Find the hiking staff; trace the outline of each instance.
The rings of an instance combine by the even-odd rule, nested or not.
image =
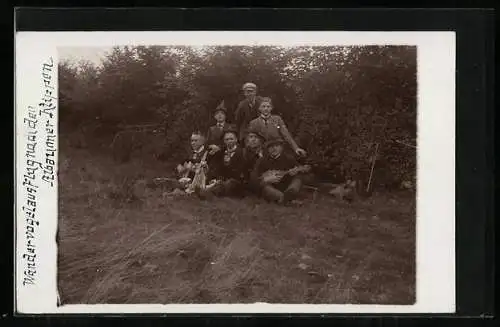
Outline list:
[[[375,153],[372,162],[371,171],[369,176],[368,185],[367,183],[366,193],[368,193],[371,185],[371,182],[373,174],[374,168],[378,153],[379,143],[376,144]]]

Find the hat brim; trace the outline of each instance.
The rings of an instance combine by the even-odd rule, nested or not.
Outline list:
[[[221,139],[224,139],[225,135],[229,133],[231,133],[235,135],[237,139],[238,137],[238,132],[235,130],[231,129],[229,130],[223,130],[222,134],[221,135]]]
[[[259,133],[257,132],[250,131],[246,133],[246,137],[247,137],[251,134],[255,135],[256,136],[262,140],[265,140],[265,137]]]
[[[242,90],[250,89],[255,90],[257,89],[257,86],[255,84],[251,83],[247,83],[242,86]]]
[[[283,145],[284,143],[284,141],[282,140],[272,140],[274,141],[270,141],[266,142],[265,147],[266,148],[267,148],[273,145]]]

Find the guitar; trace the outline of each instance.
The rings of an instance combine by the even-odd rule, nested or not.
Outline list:
[[[194,167],[195,174],[191,182],[187,187],[185,191],[185,192],[189,194],[194,192],[196,188],[205,189],[206,185],[206,175],[208,168],[207,161],[206,161],[208,153],[209,152],[205,152],[200,162],[200,163],[195,164]]]
[[[268,183],[277,183],[282,180],[281,179],[287,175],[291,175],[293,176],[299,173],[303,173],[308,172],[312,169],[310,165],[301,165],[292,168],[288,170],[269,170],[263,173],[261,177],[261,181]]]

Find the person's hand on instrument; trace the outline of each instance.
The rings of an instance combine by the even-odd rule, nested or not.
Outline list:
[[[277,171],[275,175],[275,183],[279,183],[283,178],[285,174],[283,172],[279,171]]]
[[[307,154],[305,150],[301,148],[297,148],[295,151],[296,154],[301,157],[305,157]]]
[[[191,178],[185,177],[183,177],[178,180],[181,185],[183,188],[187,186],[191,181]]]
[[[193,163],[191,161],[187,163],[186,164],[184,168],[189,171],[193,171],[195,167]]]
[[[272,184],[277,183],[281,180],[283,176],[278,171],[272,170],[264,173],[262,177],[262,181],[265,183],[270,183]]]
[[[209,153],[212,155],[219,151],[220,151],[220,147],[214,144],[210,144],[212,145],[209,145]]]

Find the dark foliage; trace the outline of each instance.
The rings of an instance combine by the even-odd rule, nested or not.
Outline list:
[[[318,174],[326,180],[343,180],[350,177],[367,181],[377,149],[373,183],[379,187],[399,185],[403,181],[414,181],[416,166],[416,140],[417,107],[416,47],[402,46],[316,47],[207,47],[203,48],[185,47],[115,47],[98,67],[84,61],[76,65],[64,62],[59,65],[60,97],[60,129],[64,140],[72,147],[85,147],[90,151],[112,153],[118,160],[125,161],[134,156],[175,161],[187,144],[189,133],[195,129],[206,130],[213,122],[212,111],[222,99],[228,108],[228,119],[232,120],[237,103],[243,98],[240,89],[243,82],[252,81],[259,86],[259,94],[273,98],[276,113],[281,115],[301,146],[307,150]]]

